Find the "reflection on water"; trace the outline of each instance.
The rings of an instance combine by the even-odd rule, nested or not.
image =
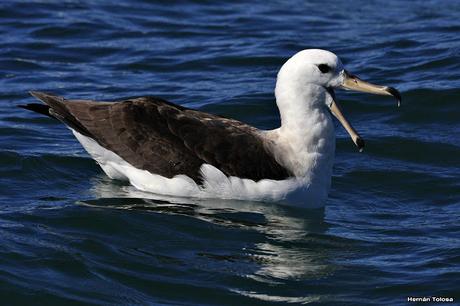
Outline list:
[[[132,186],[110,180],[104,177],[98,177],[94,179],[91,191],[96,199],[79,202],[83,205],[101,208],[122,209],[134,211],[150,212],[158,214],[177,214],[199,219],[220,226],[238,228],[247,234],[256,233],[261,234],[261,238],[251,244],[243,243],[239,250],[234,250],[235,255],[221,255],[217,249],[215,255],[209,252],[198,254],[212,260],[225,261],[228,267],[229,262],[234,264],[234,271],[238,276],[258,282],[277,284],[283,280],[308,279],[317,279],[332,273],[335,269],[329,257],[327,245],[331,243],[331,238],[326,234],[328,226],[324,219],[324,210],[304,210],[299,208],[287,207],[269,203],[223,200],[209,200],[171,197],[146,193],[137,190]],[[271,296],[264,293],[234,290],[240,294],[263,300],[267,300]],[[239,262],[245,262],[242,270],[237,269]],[[279,300],[281,296],[273,296],[273,300]],[[293,298],[286,297],[286,302]]]

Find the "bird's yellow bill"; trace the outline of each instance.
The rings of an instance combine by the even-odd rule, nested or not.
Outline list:
[[[380,95],[385,95],[392,96],[396,98],[398,102],[398,106],[400,106],[401,98],[399,91],[392,87],[376,85],[364,81],[344,70],[343,72],[344,76],[344,79],[341,87],[345,89],[358,91]],[[343,114],[339,106],[335,100],[334,94],[332,93],[333,98],[333,102],[329,106],[332,113],[339,121],[350,135],[353,141],[358,148],[360,152],[364,149],[364,141],[348,121]]]
[[[398,103],[399,108],[401,101],[401,96],[398,90],[392,87],[376,85],[367,82],[362,80],[356,76],[351,74],[344,69],[344,80],[341,87],[348,90],[352,90],[369,93],[380,95],[385,95],[392,96],[396,98]]]
[[[364,142],[357,132],[356,131],[348,121],[342,113],[342,112],[339,106],[336,102],[335,100],[334,100],[329,107],[330,107],[331,112],[339,121],[350,135],[353,141],[358,148],[361,153],[364,147]]]

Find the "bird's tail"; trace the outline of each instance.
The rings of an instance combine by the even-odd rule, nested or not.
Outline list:
[[[65,98],[41,92],[31,91],[30,94],[39,100],[45,103],[47,105],[33,103],[24,105],[19,105],[19,107],[39,113],[59,120],[67,125],[71,128],[86,136],[92,137],[91,133],[78,121],[65,105]]]
[[[39,100],[43,101],[46,105],[34,103],[23,105],[17,105],[19,107],[39,113],[53,118],[60,119],[59,117],[60,112],[63,115],[69,112],[62,103],[64,100],[64,98],[41,92],[33,91],[28,92],[33,96]]]
[[[50,107],[47,105],[40,104],[36,103],[28,103],[30,104],[23,105],[19,105],[17,106],[31,111],[32,111],[36,112],[40,114],[48,116],[52,118],[56,118],[54,116],[50,114],[49,109],[50,111]]]

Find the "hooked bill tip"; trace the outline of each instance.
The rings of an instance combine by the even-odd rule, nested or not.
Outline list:
[[[397,103],[398,107],[400,107],[402,98],[401,99],[401,95],[398,90],[393,87],[387,87],[386,90],[387,92],[397,99]]]
[[[364,140],[360,137],[357,138],[355,143],[359,150],[359,152],[362,152],[364,148],[365,144]]]

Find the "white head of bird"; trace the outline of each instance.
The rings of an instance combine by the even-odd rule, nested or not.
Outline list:
[[[359,150],[363,150],[364,142],[342,113],[335,96],[334,89],[339,88],[395,97],[399,103],[401,98],[399,92],[391,87],[375,85],[361,80],[347,71],[338,57],[333,53],[325,50],[315,49],[308,49],[299,52],[290,58],[280,69],[276,84],[275,95],[281,118],[281,127],[266,134],[271,141],[271,148],[279,162],[292,171],[296,176],[307,180],[306,185],[316,190],[314,198],[324,198],[329,188],[335,150],[335,132],[331,114],[336,117],[346,130]]]
[[[290,58],[281,68],[278,75],[275,92],[277,104],[280,111],[282,125],[281,129],[289,129],[306,128],[309,118],[318,114],[331,112],[337,118],[347,131],[358,148],[362,150],[364,146],[364,142],[343,115],[336,101],[334,89],[341,88],[382,95],[389,95],[397,98],[399,107],[401,98],[399,92],[391,87],[375,85],[363,81],[345,70],[341,61],[335,54],[329,51],[318,49],[308,49],[299,52]]]

